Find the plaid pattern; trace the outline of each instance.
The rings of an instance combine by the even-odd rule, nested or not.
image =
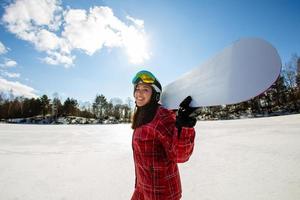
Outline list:
[[[181,136],[178,140],[177,131],[175,124],[176,117],[175,113],[164,108],[160,107],[157,112],[153,120],[149,123],[135,129],[133,135],[132,143],[136,177],[135,190],[131,200],[179,200],[181,197],[181,183],[177,163],[184,162],[188,160],[193,151],[195,134],[194,128],[182,128]]]

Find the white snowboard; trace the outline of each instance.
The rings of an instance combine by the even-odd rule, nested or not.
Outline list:
[[[266,91],[277,79],[281,70],[281,60],[275,48],[270,44],[262,39],[252,38],[246,38],[237,41],[200,66],[183,75],[163,88],[163,92],[161,98],[161,102],[164,107],[171,109],[177,109],[181,101],[190,95],[192,98],[191,106],[196,107],[222,105],[237,103],[248,100]]]

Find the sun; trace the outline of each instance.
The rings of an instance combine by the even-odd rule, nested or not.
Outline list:
[[[132,27],[130,27],[126,33],[124,41],[126,52],[128,56],[129,60],[130,63],[135,64],[143,64],[145,61],[150,59],[150,53],[148,47],[148,40],[146,35],[144,31],[143,30],[139,30]]]

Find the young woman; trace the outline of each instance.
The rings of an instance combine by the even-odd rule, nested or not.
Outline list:
[[[179,200],[182,195],[180,177],[177,164],[187,161],[193,152],[195,133],[193,126],[196,124],[196,119],[188,116],[195,110],[189,106],[192,97],[187,97],[180,105],[177,116],[174,112],[164,108],[158,103],[162,89],[161,85],[154,75],[148,71],[139,71],[133,79],[134,89],[134,96],[136,104],[136,109],[133,117],[132,128],[134,129],[132,143],[136,179],[135,180],[135,189],[131,200]]]

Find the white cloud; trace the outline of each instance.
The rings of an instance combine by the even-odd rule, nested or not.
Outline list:
[[[107,7],[95,7],[90,9],[88,13],[84,10],[70,10],[65,13],[65,26],[62,34],[72,46],[72,48],[81,49],[89,55],[91,55],[104,47],[121,47],[126,49],[130,61],[134,63],[141,63],[150,58],[150,54],[148,53],[146,35],[144,28],[144,24],[143,20],[139,20],[128,16],[126,18],[135,24],[128,26],[116,17],[114,15],[112,10]]]
[[[12,33],[18,34],[24,32],[29,32],[41,26],[47,26],[53,30],[57,30],[60,23],[59,18],[55,17],[55,14],[60,11],[61,11],[61,7],[59,5],[59,1],[55,0],[38,0],[40,1],[32,0],[16,0],[15,2],[9,5],[5,9],[5,13],[3,17],[3,21],[10,25],[8,27]]]
[[[35,98],[38,96],[34,93],[37,91],[29,86],[22,84],[18,82],[15,82],[9,81],[1,77],[0,78],[0,91],[3,92],[13,92],[11,93],[15,96],[22,96],[30,98]]]
[[[119,47],[122,45],[122,41],[120,29],[122,27],[122,23],[118,21],[118,19],[114,17],[111,9],[106,7],[96,7],[89,10],[91,11],[87,14],[85,10],[70,10],[66,13],[65,18],[66,23],[62,34],[72,46],[72,48],[76,48],[82,50],[89,55],[91,55],[104,46],[111,47]]]
[[[1,67],[10,68],[17,66],[17,62],[13,60],[9,59],[5,59],[7,60],[2,64],[0,64]]]
[[[10,78],[20,78],[21,75],[18,73],[16,73],[4,72],[4,75]]]
[[[143,29],[144,27],[144,21],[139,19],[132,18],[131,16],[126,16],[127,19],[131,21],[137,26]]]
[[[15,67],[17,64],[17,62],[13,60],[9,60],[5,62],[5,66],[8,67]]]
[[[7,49],[1,41],[0,42],[0,55],[3,54],[5,54],[7,51]]]
[[[68,67],[73,65],[73,61],[75,58],[76,57],[71,55],[55,52],[50,51],[49,53],[48,51],[48,56],[46,58],[42,59],[45,63],[53,65],[58,65],[62,63],[65,64],[65,67]]]
[[[45,51],[48,55],[55,51],[60,54],[65,54],[64,57],[68,56],[72,57],[70,54],[70,50],[66,44],[54,31],[58,31],[61,24],[62,23],[61,16],[62,9],[59,4],[59,1],[55,0],[41,0],[37,1],[33,0],[16,0],[15,2],[9,5],[5,8],[5,12],[2,18],[2,20],[10,32],[15,34],[21,39],[30,42],[35,46],[38,51]],[[66,63],[60,62],[61,60],[57,60],[55,64],[61,64],[68,65],[69,61]]]
[[[126,17],[131,25],[128,25],[115,16],[112,10],[108,7],[92,7],[88,11],[80,9],[71,9],[63,10],[58,0],[17,0],[6,7],[2,20],[10,32],[15,34],[21,39],[31,42],[37,50],[46,52],[47,56],[43,59],[46,63],[56,65],[61,64],[67,67],[72,65],[75,58],[72,54],[72,50],[76,49],[81,50],[88,55],[92,55],[97,51],[105,47],[110,48],[124,48],[129,56],[129,60],[134,63],[140,63],[150,58],[150,55],[147,49],[147,45],[146,34],[144,30],[144,21],[128,16]]]
[[[35,45],[38,49],[42,51],[53,50],[57,49],[59,46],[59,41],[60,41],[59,37],[55,36],[57,35],[47,30],[43,29],[39,31],[38,31],[36,35],[36,37],[34,41]]]
[[[2,72],[3,75],[10,78],[19,78],[20,76],[20,74],[18,73]]]

